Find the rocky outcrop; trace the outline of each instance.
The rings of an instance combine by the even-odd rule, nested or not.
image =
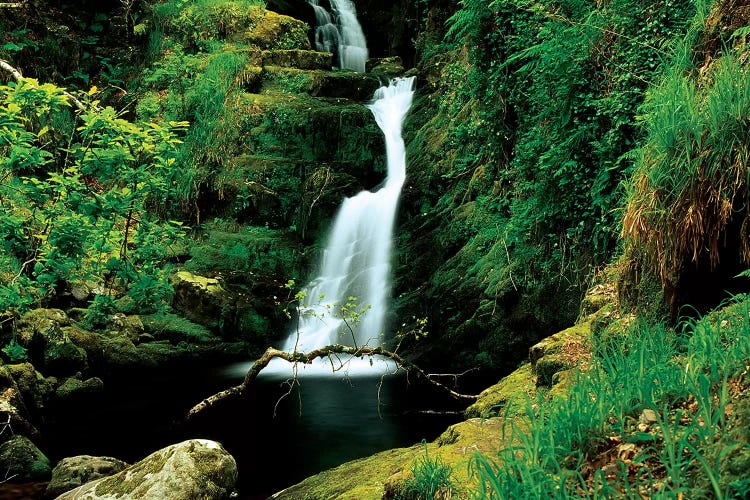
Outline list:
[[[51,470],[49,459],[27,438],[23,436],[15,436],[1,445],[0,446],[0,473],[2,477],[11,479],[13,482],[36,481],[44,481],[50,478]]]
[[[111,476],[92,481],[59,496],[58,500],[80,500],[141,498],[168,499],[172,500],[215,499],[229,498],[234,490],[237,479],[237,468],[234,458],[217,442],[199,439],[193,439],[167,447],[154,453],[137,463]]]
[[[52,476],[46,490],[46,496],[52,498],[92,481],[118,473],[129,465],[118,459],[110,457],[100,457],[85,455],[63,458],[52,471]]]

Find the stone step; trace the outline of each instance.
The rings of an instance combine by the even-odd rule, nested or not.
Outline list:
[[[382,85],[377,76],[349,71],[334,71],[306,70],[277,66],[265,66],[262,75],[262,91],[278,91],[294,93],[303,93],[316,97],[343,98],[363,102],[371,100],[375,90]]]

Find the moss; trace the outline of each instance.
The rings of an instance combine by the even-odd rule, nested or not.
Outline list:
[[[262,52],[262,64],[265,66],[276,66],[306,70],[331,70],[333,54],[327,52],[321,52],[309,50],[291,49],[293,50],[268,50]]]
[[[583,365],[588,361],[591,353],[590,345],[592,321],[588,320],[553,335],[532,346],[529,352],[533,372],[537,377],[537,385],[551,386],[553,377],[558,372]]]
[[[206,328],[190,321],[182,316],[170,313],[146,315],[141,318],[147,332],[151,334],[156,339],[165,339],[173,343],[184,341],[203,343],[211,341],[213,337],[212,333]]]
[[[279,493],[275,498],[284,499],[314,499],[329,498],[358,500],[383,498],[386,482],[393,488],[394,481],[406,479],[414,461],[424,457],[425,445],[416,445],[411,447],[388,450],[363,459],[353,461],[313,476]],[[474,482],[469,473],[469,462],[476,452],[495,454],[504,443],[502,420],[494,419],[472,419],[452,426],[436,441],[426,446],[430,457],[440,457],[443,463],[452,468],[454,481],[460,486],[455,493],[455,498],[466,498]]]
[[[247,29],[229,34],[227,39],[231,41],[240,42],[266,49],[280,49],[287,50],[298,49],[307,50],[311,48],[307,34],[308,28],[307,24],[299,20],[264,9],[255,8],[250,11],[248,17],[250,22]]]
[[[502,379],[496,384],[482,391],[478,400],[466,409],[465,413],[466,417],[487,417],[495,415],[515,414],[521,410],[525,398],[533,396],[536,392],[536,386],[531,364],[525,363],[521,367]],[[510,403],[514,405],[509,408]]]
[[[281,276],[290,276],[297,265],[298,254],[291,235],[286,231],[276,231],[260,227],[248,227],[240,228],[235,232],[228,231],[228,227],[218,226],[214,229],[209,229],[206,239],[193,245],[190,251],[191,258],[185,265],[186,271],[177,272],[177,278],[189,281],[211,293],[218,292],[220,287],[217,280],[190,274],[198,273],[230,271],[254,272],[258,277]]]

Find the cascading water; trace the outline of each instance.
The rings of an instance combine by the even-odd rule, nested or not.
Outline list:
[[[375,192],[363,191],[344,201],[335,220],[328,244],[324,252],[319,276],[306,286],[297,325],[286,341],[283,350],[308,352],[313,349],[332,344],[378,346],[385,328],[387,305],[390,289],[390,262],[392,243],[392,233],[398,200],[405,178],[405,147],[401,132],[403,121],[412,103],[414,77],[393,80],[390,84],[377,90],[372,104],[368,106],[385,136],[388,174],[381,188]],[[356,311],[370,306],[357,322],[342,318],[341,307],[351,301],[352,296],[357,299]],[[345,370],[348,374],[363,371],[373,373],[369,361],[348,360]],[[276,359],[264,372],[271,373],[289,373],[289,364]],[[331,364],[324,361],[304,370],[318,373],[331,372]]]
[[[338,28],[334,23],[328,11],[323,7],[319,5],[319,0],[307,0],[314,10],[316,19],[315,38],[316,50],[323,52],[334,52],[337,48],[339,44],[340,36]]]
[[[368,54],[365,36],[357,17],[354,3],[350,0],[330,0],[331,6],[337,22],[334,23],[328,11],[323,7],[319,5],[319,0],[308,0],[309,4],[313,6],[316,18],[315,39],[317,50],[337,53],[338,60],[337,68],[346,69],[351,69],[358,72],[364,72]]]

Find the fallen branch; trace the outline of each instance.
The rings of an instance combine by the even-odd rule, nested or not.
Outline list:
[[[19,70],[10,65],[7,61],[0,59],[0,67],[9,73],[16,81],[20,81],[23,77]],[[81,101],[71,94],[64,90],[63,93],[73,104],[77,109],[81,111],[85,111],[88,109]]]
[[[280,358],[292,363],[311,364],[316,358],[324,358],[341,354],[349,355],[356,358],[378,355],[392,360],[409,373],[413,373],[447,392],[455,399],[476,400],[479,396],[461,394],[436,380],[417,366],[394,352],[388,351],[380,347],[352,347],[335,344],[313,350],[308,353],[300,352],[286,352],[270,347],[264,353],[248,370],[241,384],[215,394],[203,400],[188,411],[186,418],[190,419],[221,401],[227,399],[242,396],[251,385],[258,375],[270,362],[274,358]]]

